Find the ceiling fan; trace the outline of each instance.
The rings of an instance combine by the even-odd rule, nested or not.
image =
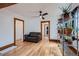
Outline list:
[[[46,19],[43,17],[49,14],[48,13],[44,13],[41,11],[39,11],[40,15],[39,15],[42,19]]]
[[[47,11],[46,13],[41,12],[43,11],[38,11],[38,14],[40,15],[34,16],[32,17],[39,17],[44,20],[46,18],[44,16],[48,15]]]

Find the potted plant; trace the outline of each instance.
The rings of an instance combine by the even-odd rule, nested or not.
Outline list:
[[[67,9],[63,9],[63,14],[61,15],[65,18],[63,19],[69,19],[70,17],[70,11],[69,13]]]
[[[64,29],[64,34],[69,36],[70,35],[71,35],[73,29],[72,26],[72,21],[68,21],[67,24],[67,25]]]
[[[64,28],[64,34],[69,36],[69,34],[70,36],[72,32],[72,28]]]
[[[67,20],[71,17],[70,16],[71,4],[69,6],[60,8],[62,11],[63,12],[61,16],[63,16],[65,20]]]
[[[72,44],[72,38],[69,36],[64,36],[65,42],[68,44]]]
[[[61,34],[63,34],[63,30],[62,29],[58,29],[58,33]]]
[[[58,33],[61,34],[63,33],[63,29],[61,25],[59,25],[58,28]]]

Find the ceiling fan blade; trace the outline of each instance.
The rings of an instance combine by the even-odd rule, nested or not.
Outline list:
[[[42,15],[42,19],[44,20],[45,19]]]
[[[41,15],[43,16],[48,15],[48,13],[44,13],[44,14]]]

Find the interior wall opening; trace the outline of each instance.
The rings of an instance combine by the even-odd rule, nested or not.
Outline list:
[[[41,21],[41,30],[42,36],[42,40],[45,39],[50,40],[50,21]]]
[[[14,42],[16,46],[19,42],[23,41],[24,37],[23,39],[24,33],[24,21],[20,19],[16,18],[14,18]]]

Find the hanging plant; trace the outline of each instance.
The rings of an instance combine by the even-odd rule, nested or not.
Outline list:
[[[63,14],[64,19],[67,20],[70,18],[70,13],[66,12]]]
[[[61,16],[63,16],[65,20],[68,20],[70,17],[70,13],[71,7],[70,9],[71,5],[71,4],[67,7],[63,7],[61,8],[62,12],[63,12]]]

